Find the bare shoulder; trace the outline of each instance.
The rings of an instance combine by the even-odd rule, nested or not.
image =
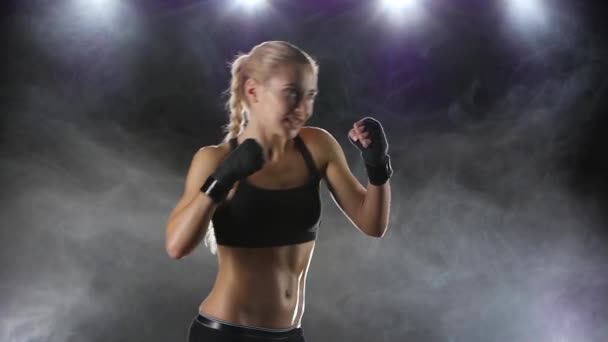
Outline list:
[[[306,126],[301,128],[301,135],[304,141],[312,146],[321,150],[326,154],[334,150],[338,142],[332,134],[323,128],[311,126]]]
[[[194,153],[187,176],[185,193],[193,192],[202,186],[202,182],[213,172],[225,157],[227,154],[227,149],[221,144],[216,145],[208,145],[201,147]]]
[[[223,154],[220,148],[216,145],[207,145],[199,148],[193,155],[186,177],[183,194],[170,215],[169,221],[176,214],[179,212],[196,196],[207,177],[212,173],[223,158]]]
[[[313,126],[303,126],[300,131],[300,135],[310,151],[322,171],[324,171],[335,150],[336,146],[338,143],[331,133],[322,128]]]
[[[229,142],[223,142],[216,145],[210,145],[211,148],[212,146],[214,150],[218,157],[219,158],[221,159],[226,156],[231,152],[231,147]]]
[[[199,148],[196,152],[193,157],[193,162],[197,163],[204,162],[219,162],[223,157],[226,153],[225,148],[221,143],[217,145],[207,145]]]

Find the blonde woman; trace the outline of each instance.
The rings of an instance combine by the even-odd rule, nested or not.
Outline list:
[[[171,257],[179,259],[189,254],[204,238],[212,253],[218,255],[219,269],[213,289],[201,303],[188,331],[188,341],[268,341],[305,342],[301,321],[304,310],[306,276],[312,256],[321,215],[319,184],[323,178],[340,209],[360,231],[371,237],[381,237],[387,230],[390,205],[390,189],[388,181],[392,174],[386,138],[379,122],[369,116],[355,123],[349,133],[349,140],[358,148],[365,163],[369,181],[367,188],[363,187],[350,171],[343,150],[335,138],[324,129],[304,125],[311,116],[317,89],[318,64],[306,53],[289,42],[269,41],[257,45],[248,54],[241,54],[231,63],[232,75],[229,104],[230,118],[225,139],[221,144],[202,147],[194,155],[186,179],[184,193],[171,214],[166,227],[166,249]]]

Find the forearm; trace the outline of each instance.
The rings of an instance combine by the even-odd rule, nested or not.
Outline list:
[[[191,202],[180,211],[172,216],[167,224],[166,231],[166,248],[169,255],[178,259],[190,253],[200,242],[206,233],[209,222],[216,208],[216,204],[208,196],[201,192],[197,194]]]
[[[390,202],[391,198],[390,179],[386,183],[377,186],[370,183],[368,183],[366,194],[363,200],[359,214],[359,227],[368,235],[376,237],[382,237],[387,231],[390,212]]]

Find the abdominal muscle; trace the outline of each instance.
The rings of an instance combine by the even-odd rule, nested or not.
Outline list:
[[[300,327],[304,309],[306,276],[314,248],[314,240],[304,243],[286,246],[259,248],[243,248],[218,245],[219,269],[213,289],[199,306],[199,313],[236,324],[275,329]]]

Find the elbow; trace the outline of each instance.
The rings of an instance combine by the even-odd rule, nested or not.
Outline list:
[[[165,251],[168,256],[174,259],[181,259],[184,255],[184,249],[176,243],[169,233],[168,234],[169,230],[167,230],[167,233],[165,245]]]
[[[379,238],[385,237],[384,236],[386,232],[386,230],[385,230],[380,234],[373,237],[380,239]]]
[[[361,225],[355,224],[358,230],[364,234],[369,237],[379,238],[383,237],[386,232],[387,228],[386,226],[384,227],[365,225]]]
[[[172,241],[172,240],[169,235],[167,229],[167,235],[165,241],[165,251],[168,256],[175,259],[179,259],[180,257],[180,252],[179,250]]]
[[[171,244],[166,244],[165,249],[168,256],[174,259],[178,259],[177,260],[181,259],[184,255],[183,251],[179,248],[176,247]]]
[[[371,237],[378,238],[378,239],[384,237],[384,236],[386,233],[388,227],[385,226],[384,228],[371,230],[372,233],[368,233],[367,235]]]
[[[169,222],[165,229],[166,234],[165,237],[165,251],[168,256],[174,259],[178,260],[184,257],[188,254],[187,248],[177,234],[176,228],[172,222]]]
[[[384,226],[384,227],[379,236],[377,236],[377,238],[381,238],[384,237],[384,236],[388,230],[388,226]]]

